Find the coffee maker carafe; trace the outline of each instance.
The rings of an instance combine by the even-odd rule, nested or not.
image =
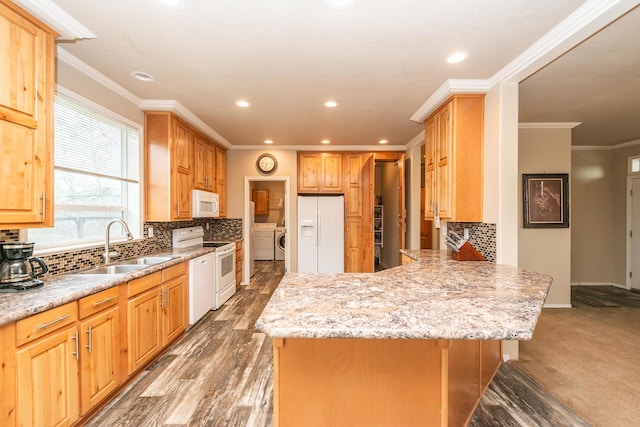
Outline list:
[[[29,242],[2,242],[0,245],[0,292],[13,292],[25,290],[38,287],[43,285],[43,281],[38,279],[49,270],[45,263],[41,258],[31,257],[35,243]]]

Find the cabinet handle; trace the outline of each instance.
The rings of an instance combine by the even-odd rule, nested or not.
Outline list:
[[[164,290],[161,290],[161,299],[160,308],[163,309],[164,309],[165,304],[164,301]]]
[[[75,352],[71,352],[74,356],[75,354],[76,360],[79,360],[79,348],[78,337],[78,333],[77,329],[73,337],[72,337],[75,341]]]
[[[70,317],[71,316],[69,313],[68,315],[62,316],[56,319],[44,324],[40,324],[37,328],[39,330],[45,329],[46,328],[59,322]]]
[[[170,305],[170,291],[171,290],[167,289],[167,305]]]
[[[88,352],[91,353],[92,351],[92,325],[89,325],[89,327],[86,333],[88,334],[88,345],[85,347],[88,348]]]
[[[46,192],[43,192],[41,197],[42,203],[42,213],[41,211],[42,219],[44,220],[46,216]]]
[[[116,296],[112,296],[114,297],[107,298],[98,302],[93,303],[93,307],[96,307],[100,305],[104,304],[117,298]]]

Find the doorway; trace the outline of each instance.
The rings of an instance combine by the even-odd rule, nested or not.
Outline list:
[[[400,265],[401,261],[399,250],[405,248],[405,213],[404,170],[404,153],[376,153],[374,157],[374,196],[373,205],[374,209],[373,216],[374,242],[374,270],[378,271]]]
[[[275,223],[278,228],[284,231],[286,237],[291,236],[290,229],[291,225],[290,214],[291,210],[289,198],[290,190],[290,177],[244,176],[244,183],[243,231],[245,246],[243,264],[243,284],[249,284],[251,275],[251,255],[254,244],[252,237],[252,224],[257,223]],[[261,211],[252,216],[251,212],[252,190],[256,190],[268,194]],[[291,244],[285,244],[284,255],[285,271],[291,271]],[[276,244],[274,235],[274,249]],[[285,243],[290,239],[285,239]]]
[[[627,194],[628,200],[627,204],[628,208],[627,217],[628,230],[627,237],[628,265],[627,289],[633,289],[640,290],[640,177],[632,177],[628,178],[628,190]],[[636,235],[631,234],[635,231]]]

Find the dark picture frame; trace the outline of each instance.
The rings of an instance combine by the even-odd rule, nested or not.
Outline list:
[[[523,204],[524,220],[523,224],[524,228],[569,228],[569,185],[568,174],[523,174]]]

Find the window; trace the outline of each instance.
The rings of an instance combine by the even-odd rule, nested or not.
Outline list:
[[[629,167],[628,174],[631,175],[640,174],[640,156],[635,156],[637,157],[630,157],[629,160]]]
[[[122,219],[126,221],[135,237],[140,237],[141,220],[140,169],[140,130],[138,126],[127,124],[127,120],[85,99],[82,104],[58,93],[54,100],[54,191],[55,219],[53,228],[33,229],[28,230],[28,239],[35,242],[38,250],[55,247],[88,246],[104,242],[106,225],[113,219]],[[119,223],[113,227],[111,234],[113,241],[126,236]]]

